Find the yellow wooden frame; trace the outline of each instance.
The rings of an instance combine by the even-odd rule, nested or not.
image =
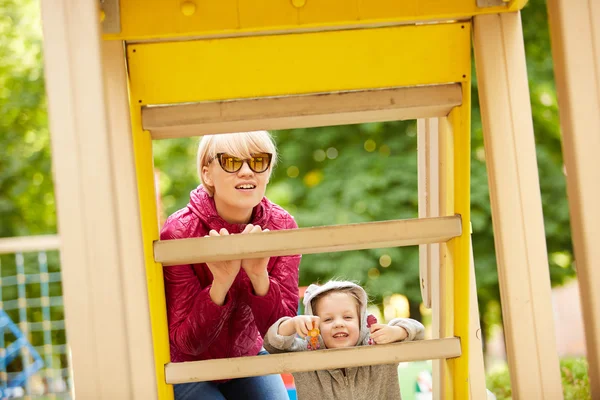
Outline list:
[[[470,74],[470,23],[449,23],[438,25],[416,26],[282,35],[265,37],[245,37],[228,39],[128,45],[127,52],[132,103],[139,105],[154,105],[267,97],[420,85],[465,82]]]
[[[170,362],[170,355],[164,286],[162,265],[154,261],[153,242],[159,239],[159,225],[155,187],[155,181],[153,161],[152,139],[149,132],[141,129],[141,107],[132,102],[130,107],[136,174],[137,172],[137,188],[139,201],[144,254],[146,270],[146,277],[154,352],[154,359],[158,398],[162,400],[173,400],[173,392],[172,387],[165,384],[166,380],[164,366]]]
[[[452,192],[446,192],[446,197],[453,196],[453,213],[462,215],[463,229],[461,236],[447,243],[447,256],[451,259],[453,278],[452,282],[453,288],[453,309],[451,313],[447,313],[444,318],[453,319],[453,335],[461,337],[462,357],[448,360],[452,373],[453,398],[449,396],[445,398],[464,399],[469,399],[469,387],[468,383],[470,334],[469,325],[470,262],[470,207],[470,165],[471,133],[470,126],[471,118],[470,73],[469,76],[469,83],[463,85],[463,101],[462,105],[452,110],[448,117],[453,143],[451,148],[447,142],[445,151],[452,152],[453,166],[452,187],[447,183],[446,190],[451,188]],[[451,289],[447,288],[443,290],[447,293]],[[449,285],[450,281],[446,280],[445,285]],[[445,213],[450,212],[447,207]]]
[[[515,396],[560,396],[560,377],[555,353],[542,222],[528,94],[519,11],[527,0],[508,0],[502,6],[478,7],[476,0],[422,0],[405,5],[393,0],[261,0],[186,1],[120,0],[119,16],[120,33],[103,36],[110,41],[101,50],[97,3],[68,0],[49,6],[43,2],[47,82],[59,213],[68,329],[78,396],[173,398],[164,371],[184,371],[191,366],[170,364],[162,269],[153,252],[158,233],[151,136],[141,119],[145,106],[174,106],[186,112],[236,99],[245,111],[248,104],[273,104],[273,98],[285,98],[285,127],[293,127],[300,96],[360,97],[361,90],[371,101],[382,94],[423,91],[422,85],[461,85],[460,105],[455,100],[415,106],[417,110],[352,110],[338,121],[351,121],[434,116],[439,117],[440,215],[469,224],[470,102],[470,20],[476,20],[475,47],[478,58],[482,107],[507,340]],[[567,102],[562,112],[569,188],[576,254],[581,263],[582,289],[588,349],[592,356],[598,353],[599,319],[595,317],[600,297],[593,291],[598,275],[588,265],[595,257],[592,230],[598,191],[585,186],[595,182],[592,164],[599,145],[584,134],[597,131],[597,90],[574,105],[589,82],[598,82],[598,71],[589,66],[599,57],[591,21],[600,17],[600,7],[554,0],[550,4],[559,90]],[[438,305],[437,341],[397,345],[421,357],[416,350],[433,343],[443,351],[430,356],[454,357],[438,363],[444,398],[469,399],[469,348],[475,323],[469,324],[470,293],[474,288],[469,262],[469,231],[454,229],[451,240],[440,245],[439,298],[431,300]],[[387,346],[274,357],[286,369],[306,368],[286,365],[309,357],[327,368],[342,365],[327,355],[366,356],[355,365],[388,361]],[[132,138],[118,134],[128,131],[122,40],[126,40]],[[224,367],[239,362],[252,375],[252,359],[191,363]],[[598,361],[590,360],[592,391],[598,393]],[[581,22],[584,40],[567,32],[566,24]],[[591,60],[581,74],[572,73],[577,57]],[[115,351],[126,356],[126,362],[114,364],[107,355]],[[139,202],[134,202],[132,144]],[[525,274],[517,280],[515,266],[526,260]],[[149,359],[151,342],[154,348],[155,377]],[[147,282],[148,303],[143,296],[144,263]],[[281,247],[264,246],[263,251],[289,251]],[[312,115],[308,124],[320,123],[323,117]],[[255,114],[256,130],[266,120]],[[425,234],[421,240],[450,239]],[[273,372],[268,358],[258,360]],[[97,331],[98,320],[110,328]],[[272,233],[273,238],[282,238],[288,233]],[[148,305],[151,319],[141,311]],[[290,233],[299,238],[309,231]],[[506,183],[518,182],[516,191]],[[75,209],[81,218],[71,217]]]
[[[413,24],[417,22],[468,20],[474,15],[513,12],[523,8],[528,0],[507,0],[502,6],[486,7],[477,7],[477,0],[456,0],[452,1],[426,0],[405,2],[394,0],[283,0],[223,0],[216,2],[194,0],[171,2],[160,0],[120,0],[121,34],[105,34],[104,39],[135,40],[160,40],[196,37],[221,37],[245,35],[257,35],[339,29],[377,27],[402,24]]]
[[[188,107],[185,103],[196,102],[199,108],[204,102],[228,100],[255,99],[260,102],[273,96],[287,96],[290,100],[295,96],[316,93],[346,92],[399,87],[413,87],[419,91],[419,85],[442,85],[460,83],[460,105],[454,107],[447,118],[442,118],[443,162],[450,168],[443,171],[445,201],[441,216],[460,214],[463,225],[469,223],[470,101],[470,23],[458,22],[438,25],[393,27],[358,31],[337,31],[262,37],[245,37],[204,41],[134,44],[127,47],[130,82],[130,98],[144,236],[153,329],[157,375],[160,398],[169,398],[171,392],[165,383],[165,365],[176,371],[184,367],[169,363],[168,340],[162,270],[151,254],[150,244],[158,238],[158,232],[151,152],[152,134],[142,128],[142,115],[147,105],[168,105],[172,107]],[[440,280],[447,298],[444,304],[443,338],[461,337],[461,355],[457,359],[445,359],[445,393],[456,398],[469,398],[468,371],[469,313],[455,313],[453,307],[469,310],[469,249],[468,232],[463,231],[442,248],[446,260]],[[289,234],[302,236],[302,231],[271,233],[274,237]],[[157,248],[177,246],[179,241],[159,243]],[[377,54],[386,55],[379,64],[372,61]],[[296,120],[301,127],[302,115]],[[316,229],[337,229],[342,226]],[[161,256],[157,260],[167,260]]]

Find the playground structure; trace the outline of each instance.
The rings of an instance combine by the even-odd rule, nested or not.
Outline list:
[[[56,251],[60,246],[57,235],[0,239],[0,267],[2,271],[0,278],[0,289],[2,300],[0,304],[0,398],[22,397],[26,395],[53,394],[65,394],[70,382],[70,371],[68,367],[68,347],[65,340],[62,297],[60,293],[61,275],[58,265],[58,255]]]
[[[27,381],[27,378],[43,367],[43,362],[38,352],[31,345],[16,324],[9,317],[4,310],[0,310],[0,337],[1,339],[0,346],[4,351],[0,355],[0,375],[2,375],[2,384],[0,387],[0,398],[6,398],[13,392]],[[12,379],[8,380],[8,375],[5,368],[16,358],[20,353],[27,363],[30,354],[35,362],[29,364],[24,363],[25,367]],[[8,346],[4,349],[4,338],[5,330],[7,330],[14,336],[15,340]]]
[[[562,399],[550,301],[550,287],[520,15],[525,0],[423,0],[418,2],[317,0],[213,1],[105,0],[101,1],[66,1],[42,3],[46,75],[61,244],[64,296],[76,396],[82,398],[170,399],[174,383],[415,360],[434,359],[434,396],[446,399],[485,399],[469,223],[471,42],[477,67],[504,323],[513,392],[515,399]],[[419,134],[420,215],[418,219],[300,229],[245,236],[159,241],[151,140],[246,130],[303,127],[418,118]],[[276,255],[350,250],[420,244],[422,297],[433,310],[434,339],[421,342],[176,364],[170,362],[161,269],[173,264]],[[552,0],[549,5],[574,242],[585,323],[590,382],[593,396],[600,396],[600,292],[600,270],[592,268],[600,253],[593,240],[600,238],[600,159],[600,29],[600,7],[589,2]]]

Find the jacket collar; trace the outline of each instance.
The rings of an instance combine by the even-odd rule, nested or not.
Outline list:
[[[209,195],[202,185],[200,185],[190,193],[190,201],[187,207],[204,222],[209,230],[212,229],[219,230],[224,228],[231,233],[241,233],[247,224],[233,224],[226,221],[218,214],[215,203],[214,198]],[[261,226],[264,229],[269,221],[269,211],[272,205],[265,196],[261,201],[253,210],[250,223]]]

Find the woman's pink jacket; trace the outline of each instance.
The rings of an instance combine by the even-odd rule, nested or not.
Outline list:
[[[301,256],[271,257],[268,266],[270,285],[268,293],[262,297],[256,296],[245,271],[241,269],[228,293],[224,305],[218,306],[210,299],[209,292],[213,277],[206,264],[181,265],[164,267],[164,275],[171,357],[171,361],[176,362],[257,355],[263,345],[263,338],[270,326],[283,316],[295,316],[298,308],[298,271]],[[200,185],[191,193],[189,205],[169,216],[161,232],[161,240],[179,239],[206,236],[211,229],[219,230],[224,227],[232,234],[240,233],[246,224],[229,224],[217,214],[214,201]],[[265,197],[255,208],[250,223],[272,230],[298,228],[293,217],[276,204],[272,203]]]

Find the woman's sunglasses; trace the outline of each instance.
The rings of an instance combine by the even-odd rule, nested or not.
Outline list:
[[[256,173],[260,173],[264,172],[269,168],[272,158],[272,153],[255,153],[248,159],[243,159],[224,153],[218,153],[215,158],[218,159],[220,165],[223,170],[229,173],[234,173],[240,170],[244,162],[246,162],[251,170]]]

